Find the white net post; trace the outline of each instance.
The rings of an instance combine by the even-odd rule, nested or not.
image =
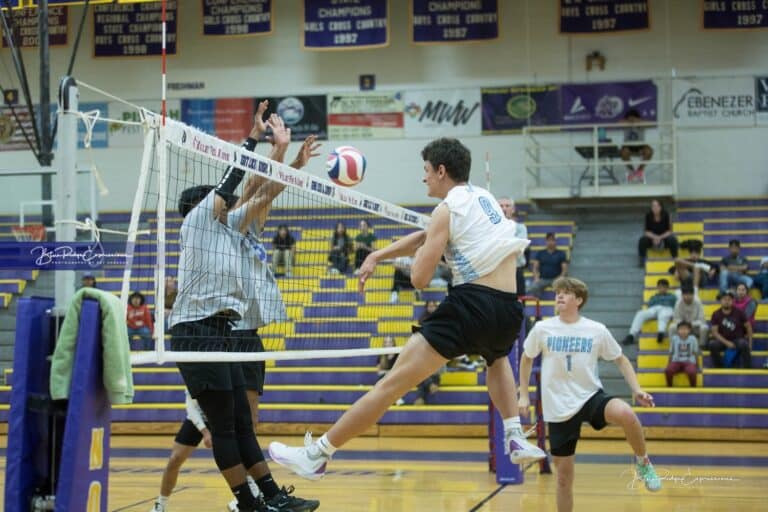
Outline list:
[[[157,182],[158,186],[157,231],[157,243],[155,267],[156,271],[155,296],[155,328],[157,361],[160,365],[164,362],[165,344],[164,340],[165,324],[164,312],[165,308],[166,242],[166,214],[168,179],[168,157],[165,120],[164,116],[159,130],[158,151],[157,155],[159,170]]]
[[[77,206],[77,183],[76,174],[78,125],[79,92],[75,80],[71,77],[63,77],[60,83],[58,99],[58,128],[59,138],[55,159],[57,163],[59,182],[56,205],[55,219],[75,219]],[[55,312],[60,315],[65,312],[75,291],[75,271],[56,271],[55,276]],[[56,224],[56,241],[72,241],[76,239],[76,227],[72,223]]]

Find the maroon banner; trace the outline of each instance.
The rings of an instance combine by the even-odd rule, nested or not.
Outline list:
[[[31,7],[18,10],[13,13],[13,25],[16,32],[17,44],[22,48],[30,48],[38,46],[38,11],[36,7]],[[58,6],[60,7],[49,7],[49,46],[66,46],[68,42],[68,7]],[[3,47],[7,48],[7,41],[3,36]]]

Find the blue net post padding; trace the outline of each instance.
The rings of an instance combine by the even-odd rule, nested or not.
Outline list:
[[[69,400],[52,402],[49,394],[50,366],[48,356],[52,353],[56,334],[56,324],[48,313],[54,305],[53,299],[21,298],[18,305],[13,380],[9,425],[5,490],[5,512],[27,512],[32,509],[32,501],[37,497],[55,495],[55,512],[79,510],[94,512],[107,512],[110,420],[111,411],[103,385],[102,370],[101,315],[97,301],[85,300],[82,305]]]

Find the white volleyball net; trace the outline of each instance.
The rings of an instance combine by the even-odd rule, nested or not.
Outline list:
[[[394,338],[396,346],[405,342],[425,303],[413,291],[398,289],[393,264],[380,264],[361,294],[354,268],[365,253],[364,244],[379,248],[427,224],[427,216],[338,185],[325,178],[324,157],[312,159],[304,171],[268,159],[269,144],[261,141],[253,153],[179,122],[144,113],[147,128],[141,172],[128,230],[130,262],[123,276],[121,296],[127,304],[130,295],[139,291],[154,314],[154,350],[133,352],[133,364],[200,361],[238,361],[351,358],[361,364],[380,354],[398,352],[398,347],[383,347],[386,338]],[[243,199],[225,204],[210,187],[215,186],[231,166],[246,171],[236,195]],[[266,213],[262,205],[249,211],[251,191],[267,182],[285,185],[285,189],[272,201]],[[254,343],[254,328],[263,342],[264,352]],[[188,212],[183,218],[178,208],[181,196]],[[292,161],[297,148],[291,145],[285,161]],[[362,220],[369,226],[368,235],[363,231]],[[432,291],[438,296],[446,290],[437,288]],[[148,228],[149,234],[135,235]]]

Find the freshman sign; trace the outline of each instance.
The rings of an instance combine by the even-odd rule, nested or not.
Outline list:
[[[272,31],[271,0],[203,0],[203,33],[207,36],[226,36],[264,34],[268,34]]]
[[[162,47],[161,2],[147,2],[135,4],[115,4],[94,6],[94,57],[156,56],[161,54]],[[176,54],[177,32],[177,0],[168,0],[166,18],[166,54],[171,55]]]
[[[304,0],[304,47],[308,49],[332,50],[336,49],[381,47],[389,44],[388,13],[388,0]]]
[[[768,2],[761,0],[744,1],[740,0],[704,0],[703,5],[703,24],[705,29],[735,29],[768,28]]]
[[[412,0],[412,35],[414,43],[437,43],[488,40],[498,39],[499,30],[498,13],[498,0],[450,1]]]
[[[645,29],[649,29],[649,8],[647,0],[560,0],[560,32],[582,34],[614,32]]]

